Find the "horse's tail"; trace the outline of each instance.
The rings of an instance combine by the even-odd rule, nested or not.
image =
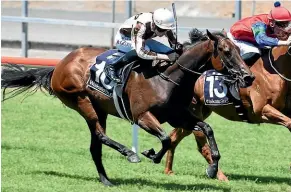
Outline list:
[[[51,77],[54,70],[55,69],[51,67],[41,68],[29,68],[21,65],[11,64],[7,64],[2,66],[1,83],[1,88],[3,88],[3,101],[14,97],[24,92],[25,92],[29,94],[28,96],[34,93],[39,89],[43,92],[43,88],[51,94],[54,94],[50,86]],[[10,90],[6,92],[7,87],[8,88],[14,88]]]

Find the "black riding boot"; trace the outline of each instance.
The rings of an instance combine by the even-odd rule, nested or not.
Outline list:
[[[117,69],[118,71],[117,64],[116,66],[114,62],[113,64],[106,64],[105,69],[104,67],[104,71],[107,77],[113,81],[115,81],[117,83],[121,83],[121,79],[117,76]]]
[[[123,57],[119,59],[116,63],[108,64],[105,65],[104,71],[107,77],[113,81],[115,81],[117,83],[121,83],[121,79],[117,76],[117,70],[129,63],[132,62],[138,58],[135,50],[130,50],[132,51],[127,52]]]

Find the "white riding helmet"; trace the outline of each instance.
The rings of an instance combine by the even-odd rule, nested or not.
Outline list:
[[[174,27],[175,20],[172,12],[165,8],[161,8],[156,10],[155,10],[153,14],[153,20],[155,24],[155,25],[162,29],[168,30],[172,30]]]

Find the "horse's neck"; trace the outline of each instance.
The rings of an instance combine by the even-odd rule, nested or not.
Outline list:
[[[270,55],[268,55],[268,57],[270,64],[272,68],[276,73],[281,73],[277,75],[282,75],[287,78],[290,79],[291,79],[291,60],[291,56],[288,52],[288,47],[286,46],[280,46],[282,47],[277,47],[272,50],[271,52],[273,56],[273,59],[270,59]]]
[[[174,65],[168,68],[165,72],[165,74],[168,74],[171,79],[180,84],[183,80],[187,79],[196,79],[194,78],[193,77],[193,73],[186,70],[188,69],[192,71],[201,73],[205,71],[204,67],[204,71],[201,71],[201,66],[206,64],[209,59],[211,55],[211,52],[209,52],[208,48],[210,44],[211,43],[207,40],[208,41],[204,41],[199,44],[197,44],[185,52],[178,60]],[[179,64],[183,66],[183,67],[177,65]],[[197,77],[198,79],[198,74]]]

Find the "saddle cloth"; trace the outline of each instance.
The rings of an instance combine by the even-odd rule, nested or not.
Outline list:
[[[128,109],[128,105],[125,100],[123,96],[123,90],[128,79],[130,73],[135,62],[130,63],[125,66],[121,68],[117,71],[117,75],[121,78],[123,84],[117,84],[109,79],[104,72],[104,68],[107,64],[111,64],[116,62],[123,57],[126,53],[120,52],[116,49],[112,49],[105,52],[101,54],[96,57],[96,61],[90,68],[90,76],[87,83],[87,86],[94,90],[98,91],[103,94],[113,99],[115,107],[120,117],[127,120],[131,121],[130,116],[130,112]]]
[[[205,105],[210,105],[214,106],[227,105],[232,104],[232,94],[228,94],[230,91],[229,86],[225,84],[224,80],[225,76],[222,74],[214,70],[209,70],[205,72],[204,73],[205,77],[204,82],[204,99]]]
[[[100,92],[109,97],[112,97],[113,91],[113,89],[116,83],[112,81],[105,75],[104,70],[105,65],[113,63],[118,61],[123,55],[124,57],[124,53],[120,52],[116,49],[111,49],[102,53],[96,57],[96,62],[90,68],[90,77],[87,84],[89,87]],[[122,70],[121,68],[117,73],[119,75],[121,74]]]

